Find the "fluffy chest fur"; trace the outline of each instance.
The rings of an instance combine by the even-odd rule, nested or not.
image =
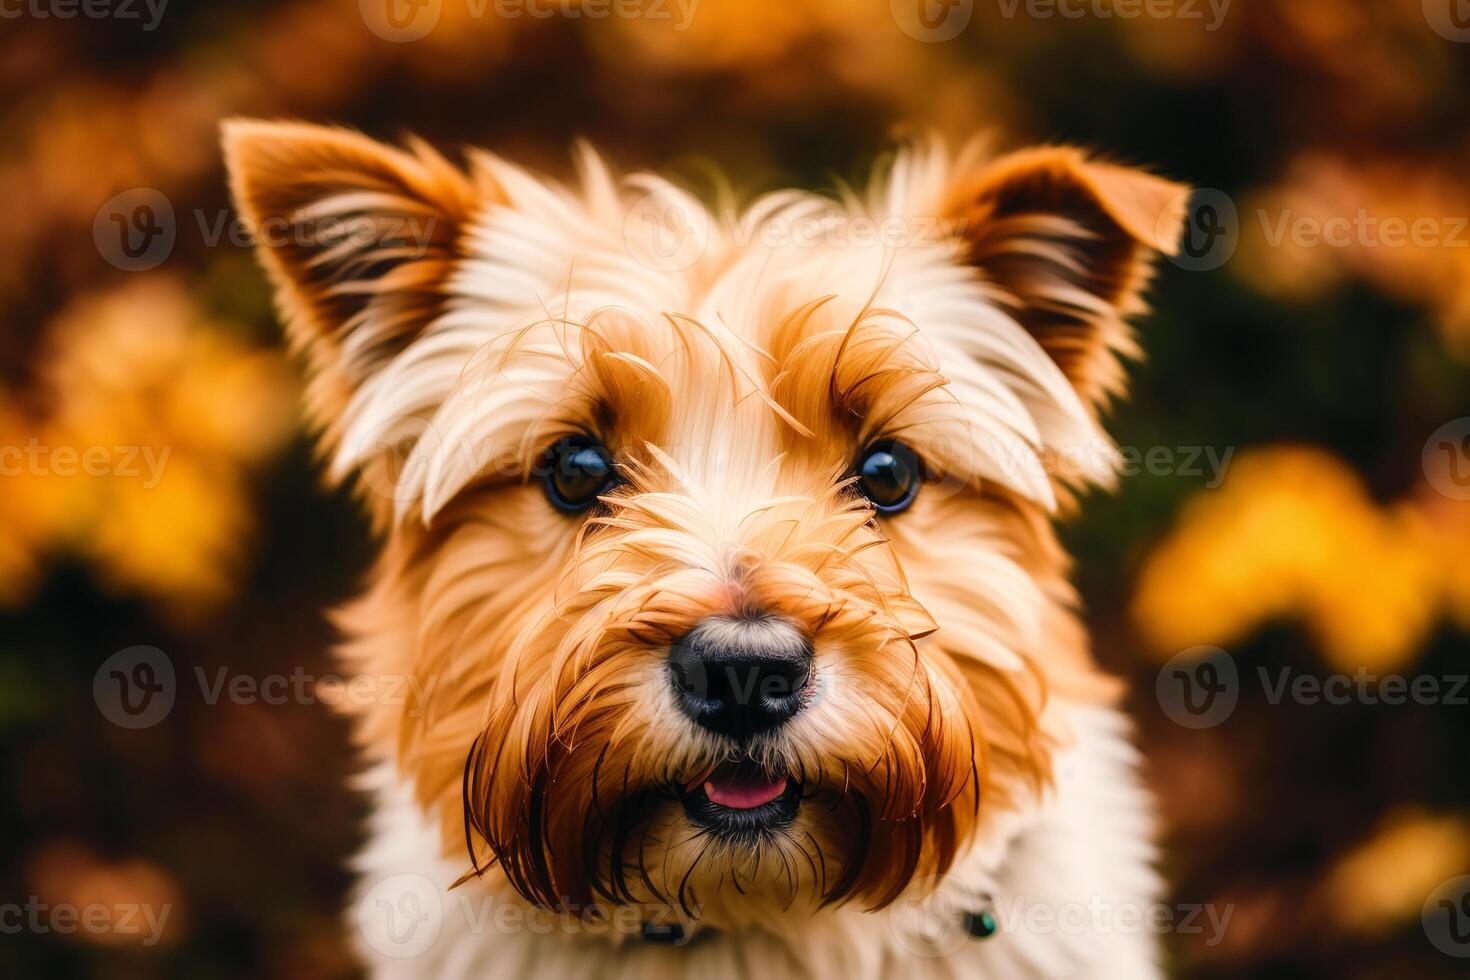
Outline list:
[[[393,980],[431,976],[448,980],[494,980],[529,977],[670,978],[690,976],[769,978],[836,976],[879,979],[1089,977],[1140,980],[1160,976],[1156,933],[1147,921],[1159,900],[1160,884],[1153,863],[1151,807],[1137,780],[1135,753],[1127,741],[1127,727],[1114,712],[1093,709],[1079,712],[1079,746],[1058,761],[1056,793],[1047,804],[996,824],[937,888],[880,911],[835,910],[811,919],[786,918],[784,927],[725,932],[693,930],[681,946],[647,942],[634,915],[595,925],[537,912],[512,892],[482,887],[451,889],[462,868],[440,856],[437,829],[419,810],[401,777],[386,766],[370,773],[366,780],[378,802],[369,843],[356,863],[361,878],[348,917],[350,931],[373,976]],[[967,917],[984,909],[996,916],[997,931],[986,939],[971,935]]]

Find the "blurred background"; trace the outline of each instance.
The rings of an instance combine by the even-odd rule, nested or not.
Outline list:
[[[229,208],[217,145],[218,120],[236,114],[342,122],[390,139],[411,130],[450,150],[476,143],[557,175],[568,172],[570,141],[585,135],[621,164],[697,176],[716,160],[744,192],[862,177],[895,136],[934,129],[955,138],[993,129],[1005,144],[1075,141],[1201,187],[1185,252],[1158,279],[1131,402],[1115,411],[1111,428],[1137,465],[1116,496],[1092,498],[1066,529],[1101,660],[1126,678],[1161,810],[1172,907],[1229,910],[1226,929],[1177,922],[1166,939],[1174,975],[1198,977],[1470,977],[1470,798],[1470,687],[1470,479],[1470,11],[1462,0],[1061,0],[650,0],[598,18],[594,0],[528,8],[515,0],[87,0],[0,0],[0,323],[0,977],[355,977],[341,912],[364,805],[351,791],[345,726],[315,692],[332,678],[326,608],[352,594],[372,553],[366,526],[346,496],[322,491],[296,407],[300,373],[282,354],[266,286]],[[139,680],[137,646],[161,650],[177,675],[169,705],[147,717],[120,712],[101,695],[112,668]],[[235,677],[285,679],[252,699],[217,693]],[[92,927],[67,922],[56,910],[96,908]]]

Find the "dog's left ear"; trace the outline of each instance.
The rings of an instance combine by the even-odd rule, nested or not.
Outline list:
[[[298,123],[233,120],[223,126],[223,145],[236,207],[256,241],[257,250],[272,279],[293,347],[306,351],[313,374],[308,401],[315,422],[325,430],[323,448],[331,451],[337,440],[342,410],[354,391],[411,342],[444,310],[446,283],[454,267],[463,231],[482,198],[472,180],[421,141],[401,150],[347,130]]]
[[[1124,373],[1117,356],[1137,353],[1126,318],[1143,310],[1142,297],[1157,253],[1174,254],[1187,209],[1188,188],[1139,170],[1093,160],[1074,147],[1044,147],[1015,153],[976,167],[960,168],[946,192],[941,214],[967,245],[969,261],[981,271],[999,301],[1044,347],[1090,407],[1096,408],[1108,397],[1122,392]]]

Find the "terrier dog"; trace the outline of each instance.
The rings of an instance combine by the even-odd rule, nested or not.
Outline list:
[[[1130,330],[1158,252],[1171,250],[1186,208],[1182,186],[1060,146],[994,156],[977,143],[955,154],[933,139],[896,152],[864,189],[769,194],[742,208],[705,204],[654,175],[617,176],[589,149],[570,188],[478,151],[461,168],[418,141],[395,149],[346,130],[237,120],[223,134],[235,199],[257,242],[291,340],[310,364],[309,408],[332,481],[355,478],[384,547],[365,593],[340,612],[342,662],[368,682],[415,692],[353,709],[374,805],[353,926],[372,975],[380,978],[671,977],[1155,977],[1160,969],[1152,931],[1117,924],[1158,897],[1150,811],[1113,683],[1093,664],[1052,522],[1086,489],[1111,482],[1116,456],[1098,421],[1136,351]]]

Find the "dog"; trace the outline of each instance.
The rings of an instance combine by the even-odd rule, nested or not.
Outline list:
[[[340,661],[371,688],[410,694],[354,699],[354,729],[374,803],[351,930],[374,978],[668,977],[1153,978],[1162,969],[1154,930],[1119,925],[1160,897],[1152,812],[1115,684],[1093,663],[1053,524],[1088,490],[1113,483],[1116,452],[1100,424],[1137,352],[1131,328],[1160,253],[1171,253],[1185,214],[1185,187],[1064,145],[994,154],[983,141],[953,152],[938,138],[916,140],[886,158],[867,187],[771,193],[741,207],[708,203],[651,174],[617,175],[591,148],[578,151],[576,181],[561,185],[483,151],[456,164],[417,139],[395,148],[342,128],[236,119],[222,133],[234,199],[272,283],[289,340],[309,367],[308,405],[330,482],[354,481],[382,548],[364,593],[339,611]]]

